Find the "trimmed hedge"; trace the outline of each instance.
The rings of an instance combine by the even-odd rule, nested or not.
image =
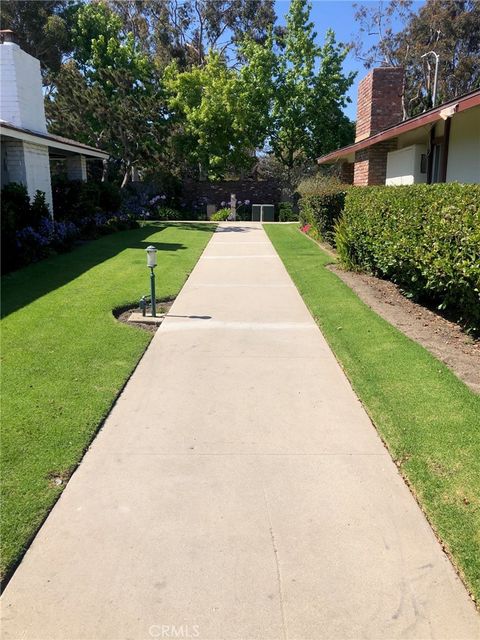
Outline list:
[[[463,322],[478,332],[480,324],[480,185],[449,184],[397,186],[361,187],[348,190],[343,216],[336,227],[335,240],[341,260],[347,268],[364,270],[397,283],[408,296],[423,302],[434,303],[439,309],[451,311]]]
[[[299,218],[301,227],[309,226],[309,234],[316,238],[333,244],[335,224],[342,214],[347,191],[350,187],[335,178],[318,176],[303,180],[298,188],[301,198],[299,202],[300,213]]]

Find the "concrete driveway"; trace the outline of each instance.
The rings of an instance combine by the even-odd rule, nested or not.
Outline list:
[[[162,638],[193,638],[225,640],[467,639],[479,638],[478,616],[465,590],[401,477],[260,225],[224,223],[218,229],[102,429],[3,594],[3,639],[116,640]]]

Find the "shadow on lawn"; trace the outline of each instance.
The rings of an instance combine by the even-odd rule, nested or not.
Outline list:
[[[183,223],[166,224],[159,222],[152,222],[137,229],[119,232],[83,243],[70,252],[50,257],[35,264],[31,264],[24,268],[8,274],[2,277],[1,305],[1,319],[41,297],[73,280],[92,268],[110,259],[126,249],[144,249],[151,244],[156,247],[158,251],[171,252],[188,249],[184,244],[153,241],[149,239],[153,234],[163,231],[170,226],[180,229],[208,232],[212,232],[212,225],[205,224]]]

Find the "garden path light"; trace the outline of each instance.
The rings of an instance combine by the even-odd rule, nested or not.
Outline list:
[[[150,270],[151,305],[152,317],[156,317],[156,306],[155,283],[155,278],[154,269],[157,265],[157,249],[152,244],[146,248],[147,256],[147,265]]]

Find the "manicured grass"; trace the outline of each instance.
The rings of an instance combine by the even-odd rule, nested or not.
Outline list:
[[[210,238],[214,226],[202,224],[195,225],[150,223],[139,229],[117,233],[86,244],[70,253],[54,257],[4,277],[2,281],[2,440],[1,445],[2,504],[1,519],[2,547],[2,575],[13,566],[62,489],[51,480],[53,476],[68,476],[79,460],[119,391],[141,356],[153,334],[117,322],[112,315],[112,308],[139,301],[141,295],[149,293],[149,279],[144,248],[153,243],[158,248],[157,297],[161,298],[177,294]]]
[[[318,323],[403,474],[408,481],[438,535],[447,548],[473,595],[480,601],[480,397],[473,393],[446,367],[419,345],[408,338],[381,318],[361,301],[340,279],[325,267],[332,259],[293,225],[265,225],[265,229],[312,314]]]

